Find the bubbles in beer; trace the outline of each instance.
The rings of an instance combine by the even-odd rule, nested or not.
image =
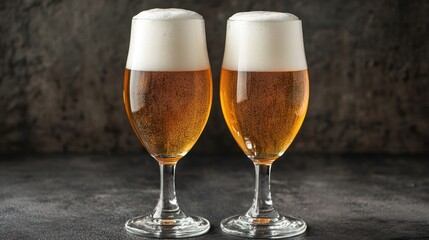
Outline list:
[[[147,71],[186,71],[205,70],[210,68],[207,52],[204,21],[201,15],[195,12],[182,9],[151,9],[140,13],[133,17],[131,31],[130,44],[126,68],[130,70]]]
[[[228,21],[223,67],[225,69],[240,71],[298,71],[307,69],[307,65],[304,48],[301,20],[293,14],[276,12],[255,11],[257,12],[248,12],[238,13],[232,16]]]

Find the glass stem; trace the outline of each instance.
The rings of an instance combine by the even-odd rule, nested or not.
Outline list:
[[[255,172],[256,178],[255,189],[255,193],[253,201],[251,208],[247,211],[246,215],[252,218],[278,218],[279,214],[273,206],[270,189],[270,184],[271,164],[267,165],[255,164]]]
[[[175,170],[176,164],[160,164],[160,194],[159,199],[157,205],[152,214],[153,218],[168,219],[172,219],[183,218],[187,216],[181,211],[177,201],[175,189]]]

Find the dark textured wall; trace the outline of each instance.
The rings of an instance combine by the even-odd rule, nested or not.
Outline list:
[[[311,152],[373,152],[410,153],[429,152],[429,109],[428,52],[429,1],[226,1],[87,1],[83,0],[67,1],[21,1],[7,0],[0,3],[0,152],[109,152],[140,151],[141,147],[133,133],[125,115],[122,103],[122,80],[128,46],[131,17],[142,10],[157,7],[179,7],[196,11],[205,16],[209,51],[215,86],[214,103],[209,121],[204,132],[193,151],[197,153],[238,153],[238,149],[224,123],[219,104],[218,83],[224,43],[226,19],[235,12],[254,10],[271,10],[293,12],[303,20],[305,44],[310,73],[311,90],[309,111],[305,122],[290,151]]]

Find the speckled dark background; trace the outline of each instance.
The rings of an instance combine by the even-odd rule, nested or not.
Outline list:
[[[219,104],[218,90],[219,73],[223,51],[226,19],[235,12],[253,10],[272,10],[293,12],[303,20],[305,44],[310,71],[311,91],[309,111],[306,120],[291,149],[296,152],[352,152],[427,153],[429,144],[429,85],[428,76],[429,30],[429,1],[255,1],[83,1],[21,1],[7,0],[0,3],[0,152],[130,152],[142,150],[125,116],[121,96],[123,71],[127,53],[131,17],[142,10],[157,7],[178,7],[194,10],[205,16],[209,50],[215,86],[214,102],[210,119],[202,136],[192,151],[206,154],[223,153],[240,153],[224,123]]]

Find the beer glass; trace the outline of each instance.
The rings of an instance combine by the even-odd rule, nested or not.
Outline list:
[[[132,22],[129,50],[124,77],[123,94],[125,109],[131,125],[139,140],[154,159],[158,161],[160,167],[161,181],[159,201],[151,214],[130,219],[126,223],[124,228],[131,233],[150,237],[171,238],[179,238],[196,236],[203,234],[209,230],[210,224],[206,219],[196,216],[188,216],[180,209],[176,198],[175,187],[175,171],[176,163],[188,152],[198,139],[208,119],[212,98],[212,81],[206,43],[204,20],[198,13],[181,9],[153,9],[144,11],[133,17]]]
[[[243,215],[234,216],[224,219],[221,223],[222,230],[229,234],[243,237],[264,238],[278,238],[294,236],[306,231],[306,223],[299,219],[289,216],[280,215],[273,206],[270,190],[270,174],[272,163],[283,154],[292,142],[301,126],[306,114],[309,96],[309,83],[303,41],[301,21],[293,14],[274,12],[244,12],[233,15],[228,21],[224,56],[221,75],[220,92],[221,105],[224,117],[230,131],[241,149],[254,162],[256,177],[256,182],[253,202],[249,210]]]

